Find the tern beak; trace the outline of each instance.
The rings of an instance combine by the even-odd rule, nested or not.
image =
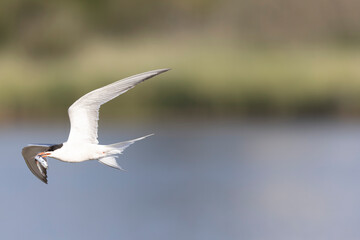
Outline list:
[[[37,155],[44,158],[50,155],[50,153],[42,152]]]

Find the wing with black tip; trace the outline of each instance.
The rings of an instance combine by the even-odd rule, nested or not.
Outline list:
[[[77,142],[86,143],[98,144],[98,130],[99,110],[101,105],[109,101],[133,88],[138,84],[144,81],[171,69],[159,69],[135,75],[115,82],[90,92],[84,95],[71,105],[68,111],[71,127],[69,136],[67,142],[79,143]]]

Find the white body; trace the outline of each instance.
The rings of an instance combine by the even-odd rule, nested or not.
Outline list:
[[[114,155],[121,154],[124,149],[129,146],[135,142],[143,139],[152,135],[152,134],[146,136],[128,141],[118,143],[109,145],[103,145],[87,143],[71,143],[65,142],[62,147],[52,152],[49,156],[65,162],[81,162],[89,160],[95,160],[110,157],[114,157]]]
[[[82,162],[88,160],[93,160],[108,156],[108,150],[105,145],[101,145],[88,143],[79,143],[73,144],[65,142],[61,148],[56,150],[51,153],[50,157],[66,162]]]

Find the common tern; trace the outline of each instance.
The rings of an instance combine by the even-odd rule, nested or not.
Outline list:
[[[97,160],[101,163],[117,169],[122,169],[117,163],[116,158],[129,146],[135,142],[152,135],[152,134],[132,140],[106,145],[100,145],[98,141],[98,130],[99,110],[101,105],[113,99],[134,87],[138,84],[159,74],[166,72],[171,69],[159,69],[128,77],[92,91],[86,94],[80,98],[69,107],[68,112],[71,126],[69,136],[66,142],[59,144],[30,144],[22,149],[22,154],[28,167],[35,176],[45,183],[47,183],[47,173],[48,165],[46,157],[50,157],[65,162],[81,162],[91,160]]]

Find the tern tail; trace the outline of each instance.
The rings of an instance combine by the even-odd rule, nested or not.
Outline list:
[[[119,156],[115,156],[119,154],[120,154],[129,146],[137,141],[144,139],[150,136],[154,135],[155,134],[151,134],[139,138],[127,141],[117,143],[113,144],[107,145],[108,149],[107,156],[99,159],[99,162],[111,167],[118,169],[123,170],[117,162],[116,159]]]

